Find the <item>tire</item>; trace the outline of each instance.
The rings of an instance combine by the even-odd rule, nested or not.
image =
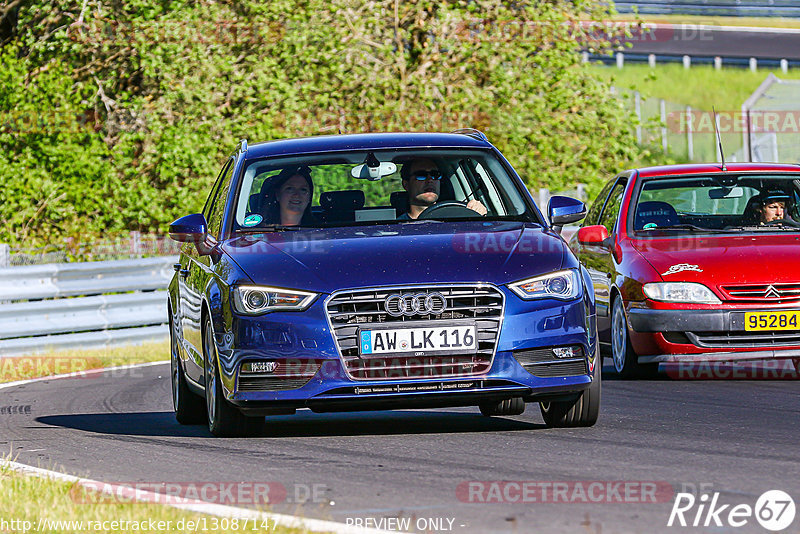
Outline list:
[[[217,363],[217,355],[216,346],[213,341],[213,332],[210,320],[206,318],[203,329],[203,345],[206,409],[208,426],[211,433],[218,437],[245,437],[258,434],[264,428],[264,417],[247,417],[225,399]]]
[[[488,417],[493,416],[506,416],[521,415],[525,410],[525,403],[521,397],[514,397],[516,398],[507,399],[497,402],[498,401],[484,402],[479,404],[480,411],[483,415]]]
[[[629,331],[622,298],[618,295],[614,299],[612,306],[611,325],[611,355],[615,371],[620,378],[629,379],[651,377],[657,374],[659,364],[639,364],[637,355],[630,341]]]
[[[202,424],[206,422],[206,407],[202,398],[190,390],[187,384],[185,375],[179,360],[179,356],[177,336],[174,329],[174,324],[170,313],[169,323],[172,399],[176,420],[183,425]]]
[[[601,363],[601,357],[598,349],[596,353],[594,372],[592,382],[588,389],[584,390],[577,399],[570,401],[558,401],[540,402],[540,408],[545,424],[549,427],[563,428],[568,427],[589,427],[594,425],[598,418],[601,399],[602,380]]]

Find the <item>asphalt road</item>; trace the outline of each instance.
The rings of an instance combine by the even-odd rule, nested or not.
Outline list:
[[[800,60],[800,30],[792,29],[748,28],[713,26],[702,26],[695,24],[653,24],[643,30],[634,29],[632,37],[624,40],[633,46],[622,50],[627,53],[666,55],[684,55],[708,57],[719,56],[725,58],[737,57],[744,58]]]
[[[30,406],[29,413],[0,414],[0,450],[12,451],[17,461],[103,481],[132,483],[191,482],[272,482],[286,489],[287,497],[272,510],[343,522],[360,518],[411,518],[411,530],[425,530],[427,517],[440,521],[438,532],[765,532],[752,517],[742,528],[667,528],[676,491],[701,489],[700,494],[719,492],[718,504],[753,504],[764,491],[778,488],[790,494],[800,507],[800,392],[797,381],[617,381],[606,372],[601,419],[595,427],[586,429],[546,429],[535,404],[520,417],[483,418],[476,409],[459,409],[337,414],[299,413],[293,417],[272,417],[262,437],[247,439],[214,439],[203,426],[180,427],[172,416],[167,364],[87,378],[51,380],[0,390],[0,406]],[[465,502],[471,499],[520,500],[518,487],[489,481],[527,481],[527,500],[551,494],[552,483],[571,482],[556,502]],[[628,482],[631,490],[644,489],[646,503],[633,492],[624,504],[624,487],[609,485],[607,481]],[[586,503],[578,489],[612,502]],[[684,514],[690,525],[697,511],[697,505]],[[800,532],[799,516],[786,532]],[[591,481],[604,481],[603,490],[589,488]]]

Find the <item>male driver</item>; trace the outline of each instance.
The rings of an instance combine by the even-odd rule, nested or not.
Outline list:
[[[422,158],[408,161],[401,168],[402,187],[408,192],[409,208],[407,213],[400,216],[400,219],[416,219],[424,210],[438,202],[440,191],[440,182],[442,178],[442,174],[435,162],[430,159]],[[487,213],[486,207],[480,202],[472,199],[465,206],[483,216]]]
[[[776,221],[782,221],[786,220],[786,216],[787,202],[791,199],[788,195],[782,191],[770,191],[763,194],[756,209],[759,214],[759,224],[767,224]]]

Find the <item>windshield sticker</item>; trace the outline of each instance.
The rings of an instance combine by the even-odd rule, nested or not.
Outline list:
[[[679,273],[684,271],[688,271],[703,272],[698,265],[694,265],[688,264],[682,263],[684,264],[679,264],[673,265],[664,273],[662,273],[662,276]]]
[[[244,219],[242,226],[247,227],[252,227],[258,225],[263,219],[262,215],[256,214],[251,214]]]

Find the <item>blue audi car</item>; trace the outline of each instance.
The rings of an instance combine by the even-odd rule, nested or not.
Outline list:
[[[298,408],[320,412],[475,406],[486,416],[520,415],[528,402],[538,402],[547,426],[592,426],[598,418],[601,383],[592,281],[560,236],[561,226],[584,218],[584,204],[566,197],[552,197],[546,219],[509,163],[480,131],[461,130],[451,133],[395,133],[321,136],[248,145],[246,141],[225,161],[201,213],[184,216],[170,225],[170,237],[184,244],[169,290],[173,404],[181,424],[206,424],[215,436],[245,436],[260,432],[266,416],[293,414]]]

